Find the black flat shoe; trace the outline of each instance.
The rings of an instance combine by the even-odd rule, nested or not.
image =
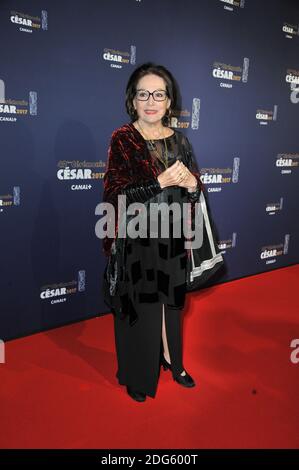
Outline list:
[[[190,388],[195,386],[196,384],[191,376],[185,371],[186,374],[184,375],[179,375],[173,378],[176,382],[185,387],[186,387]],[[167,362],[164,356],[164,354],[161,354],[161,363],[164,370],[170,369],[168,370],[172,371],[171,364]]]
[[[146,399],[146,394],[142,392],[133,390],[128,386],[127,387],[127,392],[131,397],[132,398],[136,401],[140,402],[144,402]]]

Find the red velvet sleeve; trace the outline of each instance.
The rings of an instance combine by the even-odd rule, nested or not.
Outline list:
[[[138,183],[131,177],[130,156],[129,152],[125,150],[124,145],[117,131],[112,134],[110,145],[108,151],[108,158],[106,171],[103,180],[104,185],[103,202],[108,202],[113,205],[115,212],[115,230],[114,239],[116,235],[118,226],[117,216],[118,212],[118,195],[126,195],[126,200],[127,204],[135,202],[145,202],[153,196],[162,191],[161,187],[156,176],[148,177],[145,181],[140,176],[140,182]],[[109,255],[109,250],[113,240],[106,237],[103,241],[103,245],[105,254]]]

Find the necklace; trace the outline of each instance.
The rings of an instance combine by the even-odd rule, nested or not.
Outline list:
[[[166,169],[168,166],[168,151],[165,136],[163,135],[164,142],[165,148],[165,153],[166,155],[164,160],[162,157],[159,153],[156,146],[155,142],[151,139],[146,139],[149,141],[151,148],[156,154],[158,159],[162,162]],[[137,124],[143,134],[147,137],[147,135],[143,129],[142,128],[139,122],[137,120]],[[161,131],[160,134],[161,136]]]

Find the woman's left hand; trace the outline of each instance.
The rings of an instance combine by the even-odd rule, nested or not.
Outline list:
[[[197,184],[197,180],[195,177],[185,165],[184,163],[180,161],[179,172],[179,177],[177,185],[181,187],[184,187],[193,191],[195,187],[196,189]]]

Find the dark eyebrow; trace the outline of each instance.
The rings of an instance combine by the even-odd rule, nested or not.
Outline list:
[[[141,88],[135,90],[139,91],[149,91],[149,90]],[[165,89],[155,89],[157,90],[153,90],[156,91],[168,91]]]

